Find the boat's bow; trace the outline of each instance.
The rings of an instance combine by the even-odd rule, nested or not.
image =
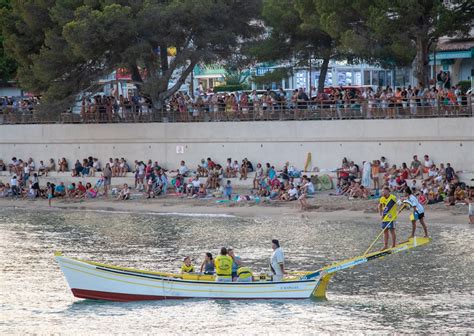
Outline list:
[[[358,265],[374,260],[382,258],[428,244],[431,240],[431,238],[417,237],[413,237],[407,241],[399,244],[392,248],[375,252],[349,259],[344,260],[324,267],[317,271],[303,275],[300,279],[320,279],[319,283],[311,295],[316,298],[325,299],[326,297],[326,292],[328,284],[333,275],[337,272],[348,268],[352,268]]]

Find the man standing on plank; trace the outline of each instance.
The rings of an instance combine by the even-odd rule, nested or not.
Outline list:
[[[390,189],[388,187],[384,187],[382,192],[382,196],[379,203],[379,213],[381,217],[382,221],[381,227],[384,229],[384,245],[382,250],[388,249],[389,232],[392,238],[392,247],[395,247],[396,243],[395,222],[397,218],[397,200],[395,196],[390,193]]]
[[[406,187],[405,192],[406,197],[407,195],[407,199],[405,202],[411,206],[414,212],[410,215],[410,219],[412,224],[412,233],[410,237],[411,238],[415,236],[416,226],[416,222],[419,221],[423,227],[424,233],[424,237],[428,237],[428,233],[426,224],[424,218],[425,213],[424,208],[420,203],[415,195],[414,196],[410,187]]]

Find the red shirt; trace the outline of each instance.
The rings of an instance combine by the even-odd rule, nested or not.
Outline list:
[[[209,161],[208,162],[208,169],[211,169],[215,168],[216,164],[211,160]]]
[[[401,176],[403,180],[406,180],[408,177],[408,172],[405,168],[405,170],[403,170]]]

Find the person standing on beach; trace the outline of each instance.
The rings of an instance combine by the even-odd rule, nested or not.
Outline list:
[[[412,224],[412,232],[410,238],[415,237],[416,226],[416,222],[419,221],[423,228],[424,232],[424,237],[428,237],[428,233],[427,228],[424,217],[425,214],[424,207],[421,205],[416,196],[414,196],[412,191],[410,187],[406,187],[405,192],[406,197],[407,195],[407,202],[413,209],[413,213],[409,216]]]
[[[11,188],[13,197],[18,197],[20,194],[20,190],[19,190],[17,177],[16,175],[11,178],[10,183]]]
[[[51,204],[53,196],[54,190],[53,185],[48,183],[47,189],[47,193],[48,203],[49,207],[51,207]]]
[[[103,171],[104,183],[104,195],[107,199],[108,195],[108,190],[111,185],[112,171],[109,163],[107,163]]]
[[[224,188],[224,195],[229,199],[227,200],[231,200],[232,196],[233,189],[230,180],[227,180],[227,182]]]
[[[273,274],[273,281],[282,281],[285,273],[284,260],[284,254],[283,250],[280,246],[279,242],[277,239],[273,239],[272,242],[272,246],[273,252],[270,259],[270,267]]]
[[[390,189],[388,187],[384,187],[382,192],[382,196],[379,202],[379,213],[381,217],[382,222],[381,226],[384,231],[384,245],[382,250],[388,249],[389,232],[392,238],[392,247],[395,247],[396,243],[395,222],[397,218],[397,201],[396,196],[390,193]]]

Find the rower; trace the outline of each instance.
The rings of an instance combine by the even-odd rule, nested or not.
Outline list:
[[[216,280],[218,282],[232,282],[232,266],[233,260],[228,254],[227,248],[223,247],[222,247],[219,255],[215,258]]]
[[[194,267],[191,262],[191,258],[188,256],[186,256],[183,261],[182,267],[181,268],[181,272],[182,274],[187,273],[193,273],[194,271]]]
[[[282,248],[281,248],[278,240],[273,238],[272,242],[272,246],[273,252],[270,259],[270,267],[273,274],[273,281],[282,281],[285,273],[284,262],[284,254]]]

